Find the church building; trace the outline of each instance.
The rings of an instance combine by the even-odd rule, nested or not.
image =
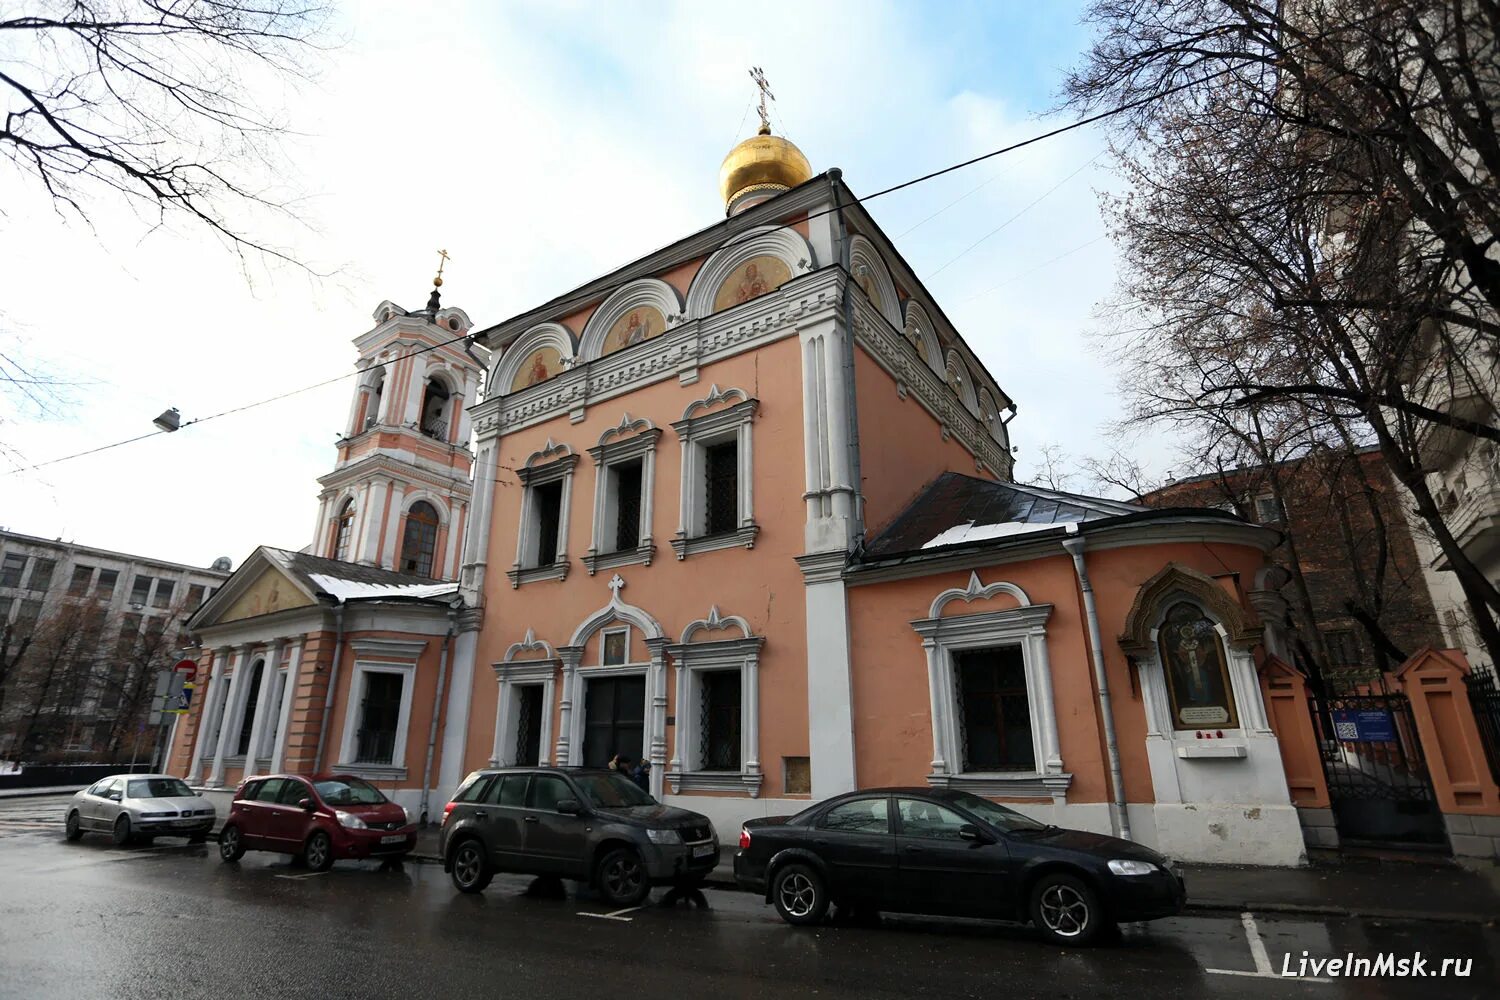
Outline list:
[[[656,796],[709,815],[726,841],[747,817],[796,812],[814,800],[865,786],[926,785],[967,789],[1063,826],[1123,834],[1187,860],[1298,864],[1306,852],[1265,695],[1263,669],[1280,653],[1281,602],[1263,576],[1278,533],[1217,510],[1148,508],[1014,483],[1009,426],[1018,409],[835,168],[816,175],[798,148],[765,128],[730,151],[720,172],[725,218],[643,258],[500,322],[478,328],[434,294],[418,313],[384,302],[356,346],[360,377],[307,550],[258,549],[188,624],[203,648],[196,705],[177,733],[173,768],[194,782],[224,788],[257,771],[341,771],[365,776],[413,811],[432,818],[470,770],[496,764],[604,765],[616,754],[648,758]]]

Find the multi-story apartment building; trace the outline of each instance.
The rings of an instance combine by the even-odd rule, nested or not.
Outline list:
[[[229,578],[229,559],[221,558],[205,568],[0,530],[0,626],[4,631],[4,698],[0,705],[0,758],[71,754],[87,756],[107,753],[123,727],[139,721],[121,714],[139,714],[138,696],[143,674],[170,667],[186,615],[202,604]]]

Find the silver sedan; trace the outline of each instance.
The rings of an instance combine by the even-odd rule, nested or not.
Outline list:
[[[216,816],[215,807],[177,777],[152,774],[126,774],[108,777],[75,794],[66,808],[65,821],[66,839],[76,841],[86,832],[109,833],[117,846],[138,838],[147,841],[158,835],[183,836],[195,843],[202,843],[214,827]]]

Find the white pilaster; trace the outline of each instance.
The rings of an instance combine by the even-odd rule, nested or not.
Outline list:
[[[228,693],[223,707],[213,767],[207,783],[211,787],[221,787],[223,783],[224,764],[232,737],[231,733],[235,728],[234,723],[243,707],[244,692],[248,686],[244,681],[250,646],[246,643],[235,650],[231,674],[228,679]]]
[[[272,752],[270,769],[273,774],[283,770],[291,715],[299,679],[300,661],[303,649],[303,639],[298,639],[293,643],[288,658],[288,663],[279,706],[279,722]]]
[[[381,529],[384,519],[386,498],[389,490],[389,482],[377,480],[369,484],[366,493],[366,508],[361,535],[358,540],[354,561],[365,565],[378,565],[380,557],[379,546]]]
[[[201,696],[200,725],[196,733],[191,760],[186,778],[191,783],[201,780],[201,770],[205,745],[214,731],[219,714],[218,705],[220,692],[224,683],[224,674],[230,650],[226,647],[214,650],[209,680]]]
[[[386,519],[384,543],[378,557],[378,564],[384,569],[395,569],[402,540],[399,534],[401,511],[405,496],[406,485],[399,481],[394,481],[389,488],[390,492],[389,508]]]
[[[467,741],[470,705],[473,694],[473,676],[479,630],[475,627],[460,630],[452,643],[447,702],[444,713],[444,730],[441,761],[438,777],[440,797],[451,794],[466,775]]]

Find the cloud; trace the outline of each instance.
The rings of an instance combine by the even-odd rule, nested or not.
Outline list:
[[[755,124],[747,65],[764,65],[778,97],[774,119],[820,170],[837,164],[857,193],[867,193],[1045,128],[1036,118],[1078,47],[1066,10],[1040,14],[927,4],[568,4],[548,3],[433,5],[417,18],[406,3],[360,3],[345,10],[347,44],[331,53],[316,84],[288,94],[295,137],[276,180],[301,194],[308,226],[272,230],[333,276],[318,282],[288,270],[246,276],[210,239],[186,226],[149,233],[127,211],[102,212],[97,235],[35,201],[11,211],[0,260],[10,290],[0,322],[22,330],[35,354],[85,382],[60,420],[15,419],[0,430],[32,463],[145,432],[161,409],[176,404],[187,421],[353,370],[352,339],[370,328],[370,309],[387,297],[411,309],[424,301],[439,246],[453,254],[443,298],[487,326],[721,218],[716,176],[722,155]],[[17,530],[205,565],[219,554],[241,560],[258,542],[299,549],[312,538],[318,476],[331,468],[351,389],[342,383],[88,458],[0,480],[0,523]],[[1023,448],[1055,439],[1073,453],[1098,447],[1098,423],[1109,415],[1108,372],[1087,355],[1088,310],[1110,287],[1108,243],[972,301],[966,299],[1102,232],[1091,188],[1109,183],[1094,167],[935,277],[931,288],[1022,410],[1012,429]],[[996,179],[898,242],[920,274],[928,274],[1090,157],[1102,140],[1077,133],[868,204],[886,231],[895,236],[991,177]]]

